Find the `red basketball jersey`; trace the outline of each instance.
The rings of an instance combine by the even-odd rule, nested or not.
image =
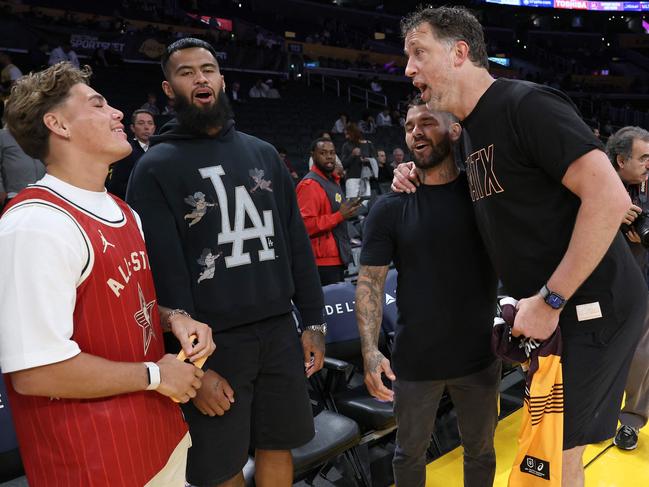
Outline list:
[[[164,467],[170,455],[187,431],[180,409],[168,398],[154,391],[145,391],[92,400],[73,400],[20,395],[15,392],[8,381],[9,394],[21,453],[30,486],[75,486],[142,486]],[[50,189],[40,186],[31,186],[12,200],[9,209],[25,205],[46,205],[66,214],[77,224],[89,247],[89,258],[76,293],[73,338],[83,352],[115,361],[136,362],[157,361],[164,355],[163,342],[154,287],[144,242],[131,209],[121,200],[115,199],[124,215],[120,222],[108,222],[67,200]]]

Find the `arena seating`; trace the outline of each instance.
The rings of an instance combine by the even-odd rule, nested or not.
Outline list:
[[[20,457],[17,440],[11,417],[11,409],[8,400],[4,379],[0,371],[0,483],[8,481],[23,475],[23,469]]]
[[[396,426],[392,404],[380,401],[369,395],[363,383],[356,384],[357,379],[362,378],[362,357],[360,353],[360,338],[354,312],[355,286],[348,281],[323,287],[328,326],[327,343],[327,356],[352,364],[343,370],[339,361],[334,368],[327,363],[328,383],[327,390],[333,407],[340,413],[357,421],[364,433],[363,441],[367,442],[381,437],[393,430]],[[384,339],[380,342],[385,343]]]

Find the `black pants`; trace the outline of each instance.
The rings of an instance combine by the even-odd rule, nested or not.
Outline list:
[[[501,374],[501,360],[496,360],[490,365],[481,371],[465,376],[447,380],[409,381],[398,379],[392,384],[395,396],[394,409],[398,426],[393,464],[395,483],[397,487],[424,487],[426,475],[426,451],[433,432],[439,402],[446,386],[449,392],[457,413],[459,429],[464,450],[464,487],[483,487],[492,486],[495,475],[496,460],[494,446],[494,434],[498,419],[498,392]]]
[[[341,265],[337,266],[319,266],[318,268],[321,284],[323,286],[340,282],[344,281],[344,266]]]
[[[251,449],[274,450],[290,450],[308,443],[314,436],[313,416],[305,379],[303,349],[291,315],[287,314],[214,333],[214,341],[219,344],[219,352],[209,358],[207,367],[222,375],[230,384],[235,394],[235,402],[223,416],[210,417],[202,414],[191,402],[183,405],[192,440],[192,446],[188,451],[187,481],[196,486],[213,486],[222,483],[238,474],[245,464]]]

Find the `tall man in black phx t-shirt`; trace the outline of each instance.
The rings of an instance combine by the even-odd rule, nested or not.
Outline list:
[[[377,398],[387,400],[393,399],[397,422],[397,443],[393,463],[396,487],[423,487],[425,483],[426,452],[434,427],[437,408],[444,389],[448,389],[457,411],[464,450],[464,486],[471,487],[491,486],[495,472],[495,456],[493,440],[498,414],[498,385],[500,381],[500,363],[490,352],[490,337],[496,303],[496,277],[478,233],[468,192],[467,175],[456,168],[453,147],[462,129],[451,114],[428,111],[422,100],[408,109],[406,124],[406,142],[414,156],[424,183],[415,194],[391,193],[379,199],[366,219],[356,301],[358,321],[361,335],[366,383],[369,391]],[[393,260],[398,271],[397,295],[398,319],[392,357],[396,380],[388,361],[377,348],[378,334],[382,319],[383,290],[389,265]],[[393,393],[381,383],[381,372],[393,380]]]
[[[462,7],[422,8],[401,22],[408,59],[406,71],[430,108],[452,112],[464,123],[463,154],[478,226],[489,255],[509,295],[520,299],[513,332],[539,339],[549,338],[559,324],[564,339],[563,362],[565,400],[562,472],[565,486],[583,486],[582,457],[585,445],[613,437],[629,363],[641,329],[646,301],[642,277],[618,229],[632,202],[593,134],[580,118],[572,102],[560,92],[531,83],[491,78],[482,28],[476,18]],[[413,184],[403,184],[405,189],[414,189]]]

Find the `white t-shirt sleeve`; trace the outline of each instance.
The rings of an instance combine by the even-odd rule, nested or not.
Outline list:
[[[46,365],[69,359],[80,353],[80,347],[71,339],[73,332],[73,316],[76,300],[76,289],[89,257],[84,237],[70,217],[56,209],[35,205],[9,211],[0,221],[0,267],[4,276],[0,281],[0,366],[5,373]]]

